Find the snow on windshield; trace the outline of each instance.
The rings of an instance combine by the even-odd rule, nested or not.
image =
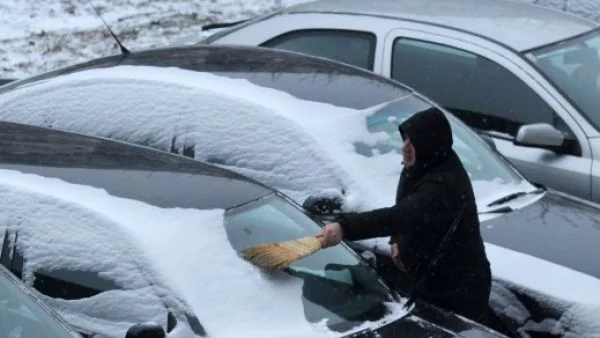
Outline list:
[[[212,162],[234,170],[277,188],[301,203],[312,193],[333,189],[345,190],[348,209],[365,209],[393,204],[398,177],[402,168],[401,155],[394,151],[371,157],[359,156],[355,148],[356,143],[371,145],[390,139],[385,132],[369,132],[364,120],[380,107],[358,110],[298,99],[284,92],[255,85],[248,81],[172,68],[160,68],[140,66],[120,66],[115,68],[90,70],[54,79],[0,95],[0,117],[6,121],[21,122],[123,140],[166,150],[193,147],[195,158]],[[502,185],[489,181],[473,185],[494,185],[495,191],[505,191]],[[475,189],[479,202],[492,189]],[[505,189],[514,189],[513,183],[506,182]]]
[[[38,267],[94,270],[119,283],[122,289],[109,291],[87,299],[71,301],[44,298],[69,321],[122,338],[127,327],[123,321],[144,322],[151,320],[162,324],[167,317],[156,317],[156,305],[146,301],[151,291],[147,281],[137,271],[143,269],[154,278],[153,270],[160,271],[160,278],[166,278],[170,290],[160,290],[161,294],[174,293],[186,301],[209,335],[215,337],[238,337],[241,332],[250,337],[332,337],[338,335],[322,325],[311,325],[305,318],[302,302],[302,280],[294,277],[284,278],[270,275],[244,261],[230,245],[223,224],[223,209],[207,210],[172,208],[161,208],[137,201],[111,196],[104,190],[10,170],[0,170],[0,195],[3,201],[0,209],[11,227],[19,227],[19,237],[24,236],[28,273]],[[390,304],[390,314],[381,320],[396,318],[404,313],[398,304]],[[181,332],[175,337],[190,337],[190,332]],[[124,324],[107,329],[114,322]],[[379,324],[365,323],[362,328]]]

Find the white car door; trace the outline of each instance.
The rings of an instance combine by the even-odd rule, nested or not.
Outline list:
[[[501,51],[488,41],[436,28],[429,32],[423,25],[419,27],[409,25],[404,29],[394,29],[385,39],[383,74],[404,83],[445,107],[473,127],[490,133],[499,151],[523,174],[532,181],[541,183],[552,188],[576,195],[587,199],[591,198],[591,181],[592,159],[588,138],[581,127],[569,113],[568,102],[561,102],[559,95],[529,64],[507,49]],[[560,151],[515,145],[513,141],[520,126],[532,123],[546,123],[561,131],[567,141]]]

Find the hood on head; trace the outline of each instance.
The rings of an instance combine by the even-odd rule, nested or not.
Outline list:
[[[415,114],[399,125],[398,129],[404,139],[408,136],[415,149],[416,155],[415,169],[419,170],[426,169],[439,163],[446,159],[452,152],[453,139],[450,125],[443,112],[433,107]]]

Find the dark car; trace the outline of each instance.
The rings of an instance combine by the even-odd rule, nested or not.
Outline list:
[[[306,199],[326,203],[321,190],[332,188],[344,203],[365,191],[354,190],[353,173],[368,175],[371,184],[375,185],[379,176],[388,175],[383,183],[376,187],[383,198],[375,200],[363,199],[367,204],[349,205],[358,209],[384,205],[391,200],[400,168],[397,122],[435,104],[408,87],[370,72],[324,59],[265,48],[209,45],[151,50],[97,59],[16,82],[0,89],[0,119],[89,134],[132,142],[210,162],[247,175],[284,192],[301,205]],[[532,264],[556,263],[567,275],[573,270],[597,280],[600,276],[600,265],[596,259],[600,234],[598,227],[598,206],[529,182],[486,142],[457,118],[447,114],[453,129],[455,149],[472,178],[480,214],[484,239],[492,248],[492,269],[504,258],[495,248],[505,248],[520,253],[524,259],[537,258]],[[561,318],[564,307],[551,310],[535,298],[522,295],[529,311],[537,314],[518,323],[551,319],[568,331],[570,327]],[[386,262],[389,249],[386,241],[371,243],[352,243],[358,249],[368,247],[378,254],[380,263]],[[360,136],[345,135],[347,143],[342,145],[315,141],[316,136],[330,136],[348,130],[361,132]],[[514,265],[510,268],[522,275],[517,282],[529,281],[528,288],[536,290],[538,276],[525,266]],[[328,120],[335,121],[331,129],[319,130]],[[334,154],[345,155],[346,163],[336,161]],[[574,285],[563,273],[554,277]],[[397,270],[387,265],[393,275],[389,280],[396,280]],[[562,299],[555,291],[540,290]],[[498,277],[513,277],[512,272]],[[322,132],[311,134],[309,128]],[[202,90],[193,90],[195,86],[202,86]]]
[[[279,192],[238,174],[182,156],[109,140],[42,128],[9,123],[0,123],[0,175],[9,175],[36,182],[36,193],[55,194],[65,200],[79,189],[101,189],[120,204],[135,203],[163,209],[225,210],[223,229],[226,236],[221,243],[213,243],[214,248],[203,247],[204,256],[190,257],[196,269],[209,279],[193,280],[192,276],[179,278],[160,272],[156,275],[139,258],[137,262],[143,276],[138,281],[134,279],[110,281],[112,270],[127,268],[132,248],[124,248],[111,254],[120,258],[115,261],[101,252],[95,252],[96,261],[89,265],[85,255],[70,258],[80,263],[66,268],[61,266],[72,248],[57,254],[53,248],[62,248],[65,243],[46,239],[53,232],[22,215],[21,222],[8,227],[3,249],[17,248],[10,257],[4,257],[3,264],[10,267],[61,312],[87,336],[94,336],[95,323],[111,326],[111,321],[124,321],[136,315],[120,311],[131,311],[116,305],[122,302],[135,301],[140,314],[149,313],[136,288],[137,283],[146,279],[152,281],[148,290],[157,290],[170,312],[168,323],[161,323],[173,337],[190,337],[192,331],[198,336],[211,336],[223,329],[214,324],[217,320],[206,313],[241,295],[252,284],[251,280],[217,280],[217,284],[230,284],[229,294],[218,295],[222,303],[198,303],[203,299],[210,299],[211,285],[204,284],[200,288],[195,284],[218,276],[217,270],[238,269],[237,274],[242,276],[244,271],[254,271],[250,276],[269,280],[262,290],[247,290],[261,298],[268,297],[271,309],[264,314],[275,316],[258,329],[261,336],[268,337],[278,317],[283,327],[293,325],[289,315],[282,315],[280,307],[292,301],[303,308],[302,320],[316,325],[326,319],[325,327],[344,337],[464,337],[502,337],[489,329],[421,301],[409,312],[400,309],[407,300],[387,286],[369,264],[347,246],[325,250],[295,263],[283,272],[252,270],[250,263],[244,262],[238,252],[251,245],[273,241],[286,240],[318,233],[320,223],[298,205]],[[62,234],[70,247],[92,250],[96,247],[92,241],[102,239],[94,234],[100,230],[86,224],[81,218],[77,233]],[[215,267],[210,252],[223,245],[229,247],[237,262],[232,267]],[[52,211],[58,209],[60,219],[70,222],[69,208],[44,199],[39,208],[49,207],[37,222],[43,225],[54,216]],[[169,243],[168,230],[179,222],[174,213],[172,224],[164,224],[164,246],[170,246],[170,250],[150,249],[160,251],[162,256],[173,254],[186,243]],[[190,238],[192,233],[210,235],[209,226],[199,218],[189,234],[182,234],[191,243],[203,243],[200,238]],[[223,309],[234,319],[240,314],[252,319],[251,304],[234,308]],[[4,217],[15,220],[23,205],[2,208]],[[91,312],[84,303],[106,297],[110,292],[113,296],[112,302],[98,303]],[[229,323],[229,330],[242,333],[252,322]],[[64,194],[52,190],[44,191],[44,184],[58,184],[69,192]],[[118,242],[121,238],[115,227],[104,234],[110,236],[104,240]],[[292,286],[299,298],[284,299],[278,296]],[[11,196],[4,192],[12,184],[0,183],[0,195]],[[186,267],[183,261],[173,267],[184,274]],[[91,204],[106,205],[105,199],[97,199]],[[191,327],[188,334],[181,335],[182,326]],[[112,332],[101,332],[101,336],[119,336]],[[89,241],[68,240],[78,236]],[[186,289],[181,283],[182,279],[190,283]],[[24,189],[18,196],[26,195],[28,191]],[[167,281],[175,281],[172,289]],[[194,304],[189,310],[185,304]],[[128,244],[135,246],[135,239]],[[16,202],[5,199],[5,203]]]

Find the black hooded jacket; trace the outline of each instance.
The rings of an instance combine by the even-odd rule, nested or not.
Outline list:
[[[491,279],[490,269],[483,245],[474,194],[469,177],[460,160],[452,148],[453,139],[449,122],[440,110],[432,108],[416,114],[401,124],[399,130],[403,137],[408,136],[415,149],[416,157],[415,164],[409,170],[405,167],[400,176],[395,205],[366,212],[342,214],[341,223],[346,240],[357,240],[377,237],[392,236],[391,241],[399,243],[400,257],[410,276],[416,281],[420,280],[463,205],[464,210],[456,229],[437,262],[434,269],[429,272],[422,290],[418,291],[423,295],[434,295],[450,294],[470,289],[475,290],[489,290]]]

